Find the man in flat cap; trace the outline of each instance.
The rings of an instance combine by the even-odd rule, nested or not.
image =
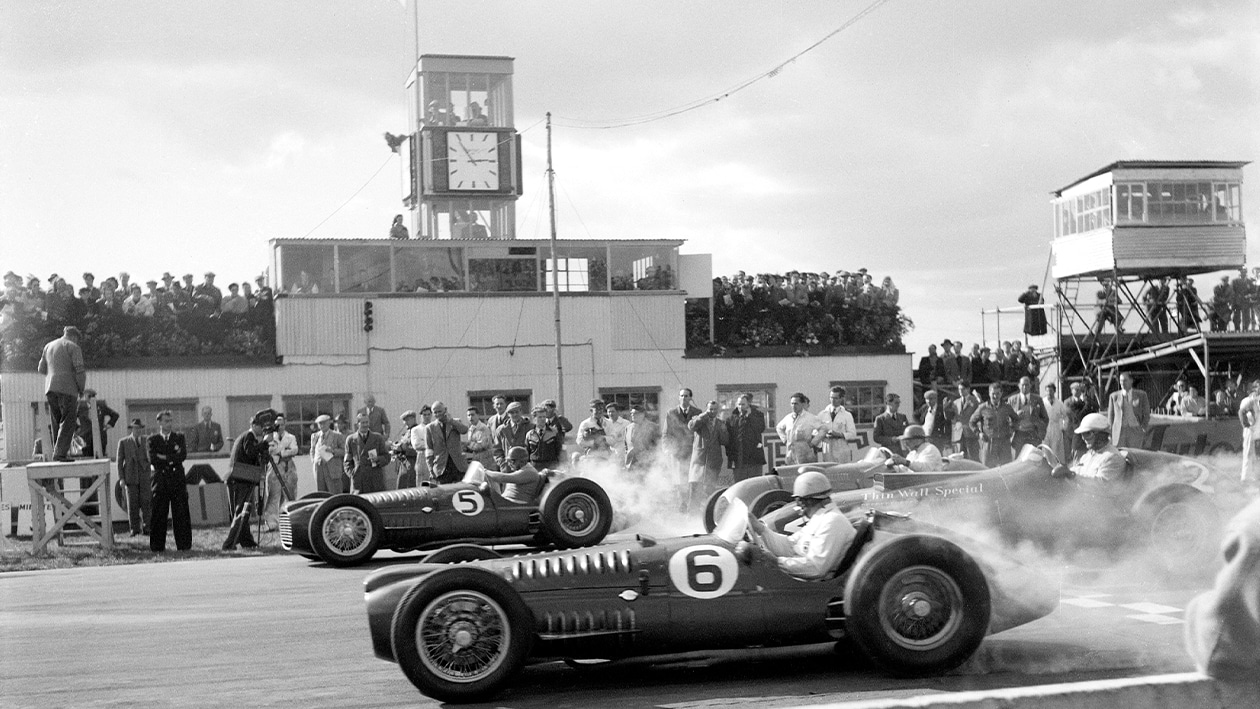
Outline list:
[[[533,424],[525,418],[523,406],[520,402],[512,402],[506,406],[505,411],[507,419],[494,433],[493,455],[498,466],[501,470],[506,460],[507,452],[518,446],[524,447],[528,432],[533,428]]]
[[[129,435],[118,442],[116,456],[119,479],[125,487],[130,531],[133,536],[148,534],[152,500],[151,471],[146,439],[143,434],[145,426],[141,419],[133,418],[129,425]]]
[[[56,437],[54,444],[53,461],[68,461],[70,447],[77,425],[77,408],[79,396],[86,390],[86,370],[83,354],[79,344],[81,333],[77,327],[67,325],[63,330],[63,336],[46,344],[37,366],[37,371],[45,376],[45,386],[46,398],[52,419],[52,427]]]
[[[318,430],[312,435],[310,447],[312,463],[317,490],[337,494],[347,492],[347,482],[344,472],[345,436],[332,428],[333,419],[328,414],[321,414],[315,420]]]

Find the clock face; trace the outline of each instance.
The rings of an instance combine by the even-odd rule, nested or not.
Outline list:
[[[452,131],[447,134],[447,157],[449,190],[471,190],[492,191],[500,189],[499,162],[499,134],[491,132],[474,132]]]

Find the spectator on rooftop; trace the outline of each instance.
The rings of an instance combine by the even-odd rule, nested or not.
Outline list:
[[[235,283],[228,284],[229,291],[229,295],[223,299],[221,306],[221,312],[227,314],[244,314],[248,312],[248,303],[244,297],[239,293],[239,286]]]

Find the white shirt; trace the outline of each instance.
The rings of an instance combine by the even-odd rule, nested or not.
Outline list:
[[[1126,459],[1115,446],[1110,443],[1100,451],[1089,449],[1081,455],[1074,469],[1078,477],[1101,479],[1113,482],[1121,480],[1125,471]]]
[[[799,415],[794,412],[790,413],[783,417],[777,425],[776,430],[781,441],[786,444],[797,442],[812,442],[817,431],[823,427],[823,421],[807,410],[803,410]]]
[[[622,453],[626,452],[627,444],[627,432],[630,425],[630,421],[624,418],[612,419],[611,417],[604,419],[604,427],[607,440],[611,450]]]
[[[767,547],[776,555],[779,568],[790,575],[805,579],[821,579],[833,570],[856,536],[856,530],[845,516],[830,502],[817,512],[796,532],[789,536],[768,529],[761,535]]]

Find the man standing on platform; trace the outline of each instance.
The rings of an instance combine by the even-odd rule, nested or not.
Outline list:
[[[38,372],[45,375],[46,398],[52,418],[52,427],[55,437],[52,460],[57,461],[70,461],[69,451],[77,425],[77,401],[86,388],[86,370],[82,351],[79,344],[81,333],[77,327],[67,325],[63,330],[63,336],[46,344],[37,367]]]
[[[144,425],[140,418],[135,418],[129,423],[130,435],[121,439],[118,444],[116,456],[119,478],[125,487],[130,529],[132,536],[149,533],[152,506],[151,467],[145,438],[141,435]]]
[[[384,409],[376,405],[376,400],[373,394],[369,393],[364,396],[365,406],[358,410],[357,414],[366,416],[369,423],[369,430],[378,434],[385,439],[389,439],[390,429],[390,425],[388,417]]]
[[[175,542],[178,550],[186,551],[192,548],[191,522],[183,462],[187,459],[187,449],[184,435],[172,430],[173,413],[169,410],[164,410],[157,415],[159,431],[149,437],[148,444],[150,463],[152,467],[152,510],[150,522],[150,548],[152,552],[165,552],[168,512],[173,522]]]
[[[212,407],[206,406],[201,409],[201,420],[189,430],[189,439],[188,443],[190,452],[217,452],[225,445],[220,424],[212,420]]]
[[[1121,390],[1111,394],[1109,399],[1108,414],[1112,429],[1111,441],[1118,447],[1131,448],[1140,448],[1144,443],[1147,426],[1150,420],[1151,410],[1147,393],[1133,388],[1133,376],[1126,371],[1120,375]]]

